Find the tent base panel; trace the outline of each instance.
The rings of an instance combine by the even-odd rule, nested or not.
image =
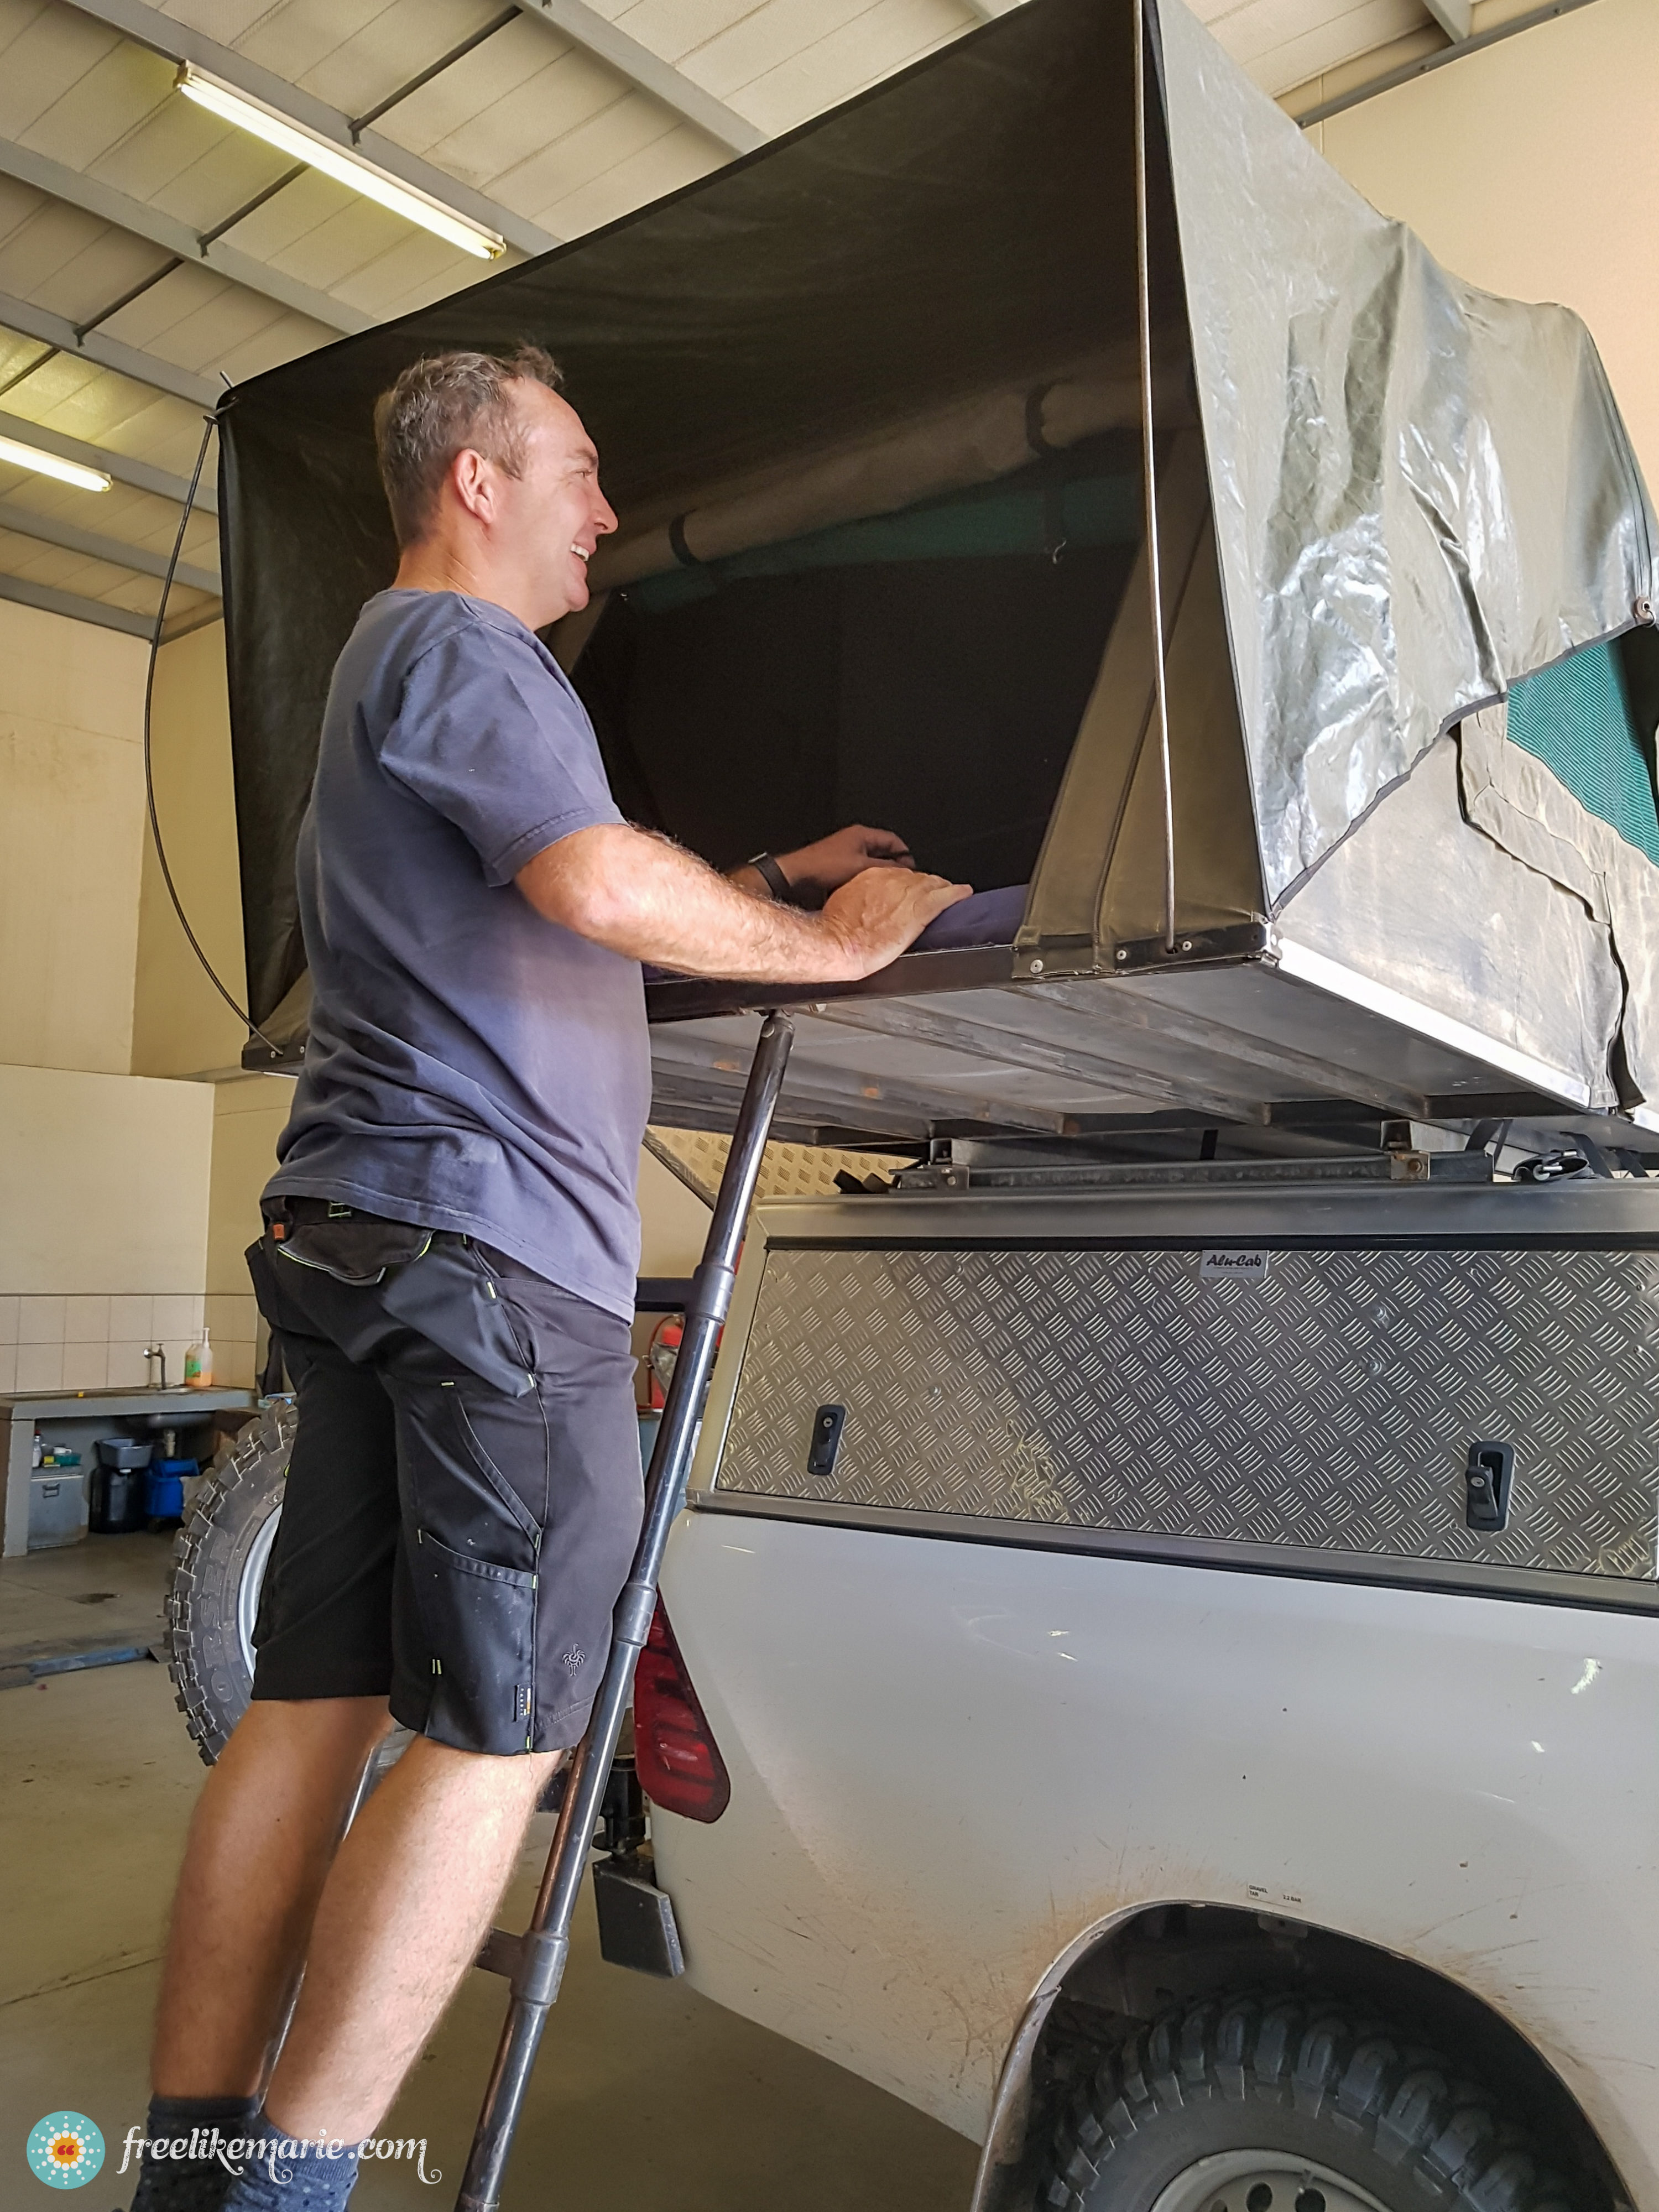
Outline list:
[[[1362,1118],[1462,1125],[1489,1115],[1543,1117],[1553,1127],[1593,1121],[1610,1144],[1648,1149],[1650,1140],[1578,1078],[1279,932],[1254,956],[1137,975],[1045,984],[1012,982],[1011,949],[910,957],[877,980],[889,988],[823,998],[772,991],[727,989],[724,1006],[686,1006],[683,1017],[653,1021],[654,1118],[670,1126],[727,1127],[740,1095],[756,1009],[784,999],[793,1003],[799,1036],[781,1110],[792,1125],[910,1142],[989,1132],[1066,1139],[1158,1124],[1259,1129],[1352,1108]],[[967,969],[955,988],[913,970],[946,957]],[[707,993],[712,986],[653,985],[652,994]]]

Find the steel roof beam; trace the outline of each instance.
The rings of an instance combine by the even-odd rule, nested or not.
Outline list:
[[[0,410],[0,435],[98,471],[126,485],[182,505],[189,494],[188,479],[149,464],[85,442],[28,420]],[[193,505],[197,509],[217,514],[216,486],[206,475],[198,485]]]
[[[1473,0],[1425,0],[1430,13],[1454,42],[1460,43],[1471,36],[1474,29]]]
[[[515,0],[523,15],[552,27],[737,155],[752,151],[767,142],[768,134],[702,88],[672,64],[618,27],[584,0]]]
[[[494,230],[526,254],[539,255],[562,242],[557,237],[377,132],[368,130],[354,137],[351,118],[263,66],[141,0],[64,0],[79,12],[175,63],[188,61],[349,152],[356,153],[417,190],[440,200],[471,220]]]
[[[167,556],[54,517],[43,515],[9,501],[0,501],[0,528],[150,576],[164,579],[168,567]],[[178,584],[220,597],[221,580],[218,570],[198,567],[181,560],[173,574]]]
[[[149,640],[154,633],[155,618],[49,586],[40,585],[0,572],[0,599]]]
[[[185,611],[169,615],[163,627],[161,641],[163,646],[197,630],[223,620],[222,607],[216,602],[208,602]],[[239,1070],[228,1070],[231,1073],[243,1072]]]
[[[70,320],[12,295],[0,292],[0,325],[55,348],[61,353],[76,356],[196,405],[212,409],[222,393],[223,386],[93,329],[82,334]]]
[[[391,109],[403,102],[518,19],[518,8],[514,3],[392,91],[351,120],[353,131],[359,134]]]
[[[1474,31],[1431,53],[1419,57],[1302,111],[1285,106],[1285,109],[1304,130],[1445,66],[1592,4],[1594,0],[1544,0],[1542,4],[1482,31]],[[1279,99],[1282,106],[1308,85],[1288,88]]]
[[[337,331],[352,334],[372,326],[374,319],[225,243],[205,244],[188,225],[67,165],[0,137],[0,172],[157,246],[186,263],[198,263],[240,284]]]

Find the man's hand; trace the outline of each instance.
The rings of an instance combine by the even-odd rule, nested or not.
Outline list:
[[[524,896],[544,917],[623,955],[693,975],[761,981],[801,982],[855,981],[890,963],[943,910],[970,895],[970,888],[892,864],[867,866],[831,896],[818,915],[755,898],[665,838],[625,826],[598,826],[574,832],[535,856],[514,878]]]
[[[882,866],[913,870],[915,863],[903,840],[890,831],[852,824],[807,847],[771,856],[789,885],[792,904],[811,909],[821,908],[830,895],[869,867]],[[746,863],[730,872],[728,879],[748,894],[765,900],[774,896],[772,887],[756,868]]]
[[[913,872],[914,863],[908,867],[878,865],[864,869],[828,897],[819,918],[823,927],[843,943],[852,966],[848,980],[877,971],[902,953],[939,914],[971,894],[969,886],[951,884],[937,877]]]
[[[865,871],[877,866],[913,870],[916,863],[903,840],[894,833],[860,824],[850,825],[805,848],[774,856],[799,904],[815,908]]]

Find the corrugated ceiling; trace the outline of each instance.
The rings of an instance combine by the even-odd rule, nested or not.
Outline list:
[[[477,280],[480,262],[214,117],[175,93],[176,65],[185,58],[340,141],[508,237],[510,259],[583,233],[689,181],[1006,11],[1009,0],[0,0],[0,432],[137,478],[93,494],[0,463],[0,593],[136,631],[152,622],[207,398],[215,389]],[[1432,27],[1425,0],[1192,0],[1224,45],[1275,95]],[[209,493],[190,516],[168,630],[213,617],[217,558]]]

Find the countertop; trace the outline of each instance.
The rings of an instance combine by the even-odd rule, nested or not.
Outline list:
[[[81,1391],[0,1392],[0,1413],[24,1407],[36,1419],[125,1418],[162,1413],[184,1414],[250,1407],[257,1401],[252,1389],[220,1387],[201,1389],[178,1386],[167,1389],[106,1389]]]

